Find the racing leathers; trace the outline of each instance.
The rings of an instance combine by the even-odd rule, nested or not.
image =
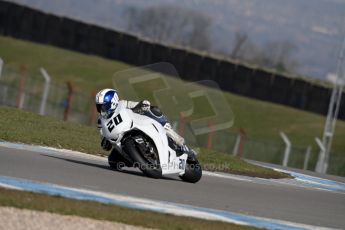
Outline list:
[[[146,115],[147,114],[154,114],[152,118],[158,121],[162,124],[166,131],[168,137],[170,137],[178,146],[181,151],[188,151],[188,149],[186,145],[185,144],[184,138],[182,137],[173,130],[169,122],[168,123],[166,119],[164,122],[160,122],[159,119],[160,117],[164,116],[157,106],[151,106],[149,101],[146,100],[138,102],[131,101],[125,100],[120,100],[119,103],[125,103],[127,108],[132,110],[133,112]],[[101,131],[101,139],[102,137],[101,145],[103,149],[108,151],[111,150],[112,146],[110,142],[104,137],[103,136]],[[99,115],[98,122],[98,128],[101,129],[101,119],[104,119],[100,116]],[[145,113],[148,112],[150,113]]]

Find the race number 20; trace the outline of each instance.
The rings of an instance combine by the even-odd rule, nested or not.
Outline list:
[[[107,125],[109,132],[112,132],[113,129],[122,122],[122,118],[120,114],[119,114],[108,122]]]
[[[179,169],[185,169],[185,167],[186,161],[183,159],[179,159],[180,163],[179,161]]]

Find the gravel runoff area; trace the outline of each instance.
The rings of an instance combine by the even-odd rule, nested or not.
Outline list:
[[[30,229],[41,230],[94,230],[105,229],[128,230],[143,230],[148,228],[146,228],[128,225],[123,224],[114,222],[97,220],[82,217],[74,216],[63,215],[45,212],[35,211],[25,209],[21,209],[9,207],[0,207],[0,221],[1,225],[0,229],[13,230],[26,230]]]

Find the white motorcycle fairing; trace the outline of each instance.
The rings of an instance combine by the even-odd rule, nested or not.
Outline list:
[[[171,148],[168,143],[168,138],[165,130],[163,126],[158,122],[146,116],[135,113],[130,109],[127,109],[125,104],[120,101],[115,111],[111,117],[107,119],[102,119],[101,122],[102,127],[101,132],[102,136],[106,137],[113,145],[116,149],[123,151],[123,147],[121,141],[125,135],[134,130],[138,130],[144,133],[148,137],[152,140],[155,145],[158,152],[160,164],[162,171],[162,175],[173,174],[177,174],[182,175],[185,173],[187,157],[187,154],[183,154],[180,156],[176,156],[176,151]]]

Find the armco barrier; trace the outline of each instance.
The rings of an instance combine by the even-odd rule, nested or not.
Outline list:
[[[317,113],[326,114],[331,93],[330,89],[302,80],[240,64],[222,59],[200,54],[180,48],[159,44],[127,34],[66,18],[53,15],[6,1],[0,1],[0,34],[70,49],[85,53],[94,54],[126,62],[135,65],[144,65],[164,61],[172,63],[176,68],[183,79],[193,81],[208,79],[216,81],[222,89],[242,95],[276,103],[282,104]],[[340,119],[345,119],[345,104],[343,99],[339,115]]]
[[[44,13],[40,12],[37,12],[33,14],[33,31],[31,31],[32,40],[40,43],[45,41],[46,34],[47,30],[45,29],[46,27],[46,21],[41,19],[44,17]]]
[[[88,41],[88,42],[86,46],[88,52],[99,55],[103,55],[105,53],[104,42],[104,31],[102,28],[94,26],[90,26],[88,29],[88,34],[86,35],[90,38],[86,40]]]
[[[328,110],[329,99],[330,99],[332,91],[330,89],[315,85],[312,85],[312,87],[308,96],[309,96],[309,100],[307,102],[308,105],[307,108],[310,111],[316,112],[317,113],[326,114]],[[345,119],[344,115],[343,117],[339,117],[342,119]],[[344,110],[345,107],[342,107],[341,110]],[[345,98],[344,95],[343,93],[343,98]]]
[[[310,85],[307,82],[297,79],[292,82],[293,86],[290,92],[290,95],[288,103],[291,106],[302,109],[305,109],[305,105],[307,98],[308,85]]]
[[[46,22],[43,33],[42,33],[45,38],[44,40],[43,38],[43,42],[53,45],[60,46],[64,43],[59,41],[63,39],[65,40],[66,39],[65,35],[60,32],[60,23],[63,19],[56,17],[49,16],[47,17],[40,20],[42,20],[46,19]],[[78,47],[74,47],[74,49],[78,50]]]
[[[234,85],[233,92],[234,92],[241,95],[248,96],[249,96],[251,91],[252,85],[252,76],[254,71],[255,70],[248,67],[239,65],[238,64],[236,71],[234,81]]]
[[[199,80],[199,74],[200,66],[202,65],[203,61],[203,56],[198,55],[194,53],[188,52],[186,57],[184,61],[184,65],[183,69],[184,69],[182,77],[187,80],[191,81],[195,81]]]
[[[292,87],[291,83],[292,81],[291,79],[287,78],[283,78],[276,75],[274,75],[273,81],[271,89],[271,100],[276,103],[282,104],[286,103],[288,96],[289,98],[289,93]]]
[[[172,64],[173,62],[175,67],[179,72],[179,73],[181,76],[185,76],[185,72],[183,71],[185,68],[185,61],[187,58],[187,52],[186,50],[178,49],[171,49],[169,60]]]
[[[140,65],[140,63],[138,63],[138,57],[139,56],[135,55],[139,49],[139,43],[138,38],[131,35],[127,35],[123,34],[121,37],[120,55],[120,59],[125,62],[136,65]]]
[[[220,82],[221,82],[220,87],[222,90],[233,91],[234,89],[234,84],[235,76],[237,69],[237,65],[235,65],[231,63],[223,61],[220,61],[219,66],[216,77],[215,76],[215,81],[219,83]]]
[[[169,47],[166,47],[159,44],[153,45],[155,44],[151,44],[152,49],[151,56],[150,61],[151,59],[151,63],[162,62],[169,62],[170,51],[171,51]]]
[[[104,40],[106,50],[104,54],[105,57],[113,59],[119,59],[120,55],[121,40],[122,35],[116,32],[112,31],[110,31],[109,30],[105,32],[105,42]]]
[[[340,118],[345,119],[345,108],[344,110],[345,106],[345,96],[343,93],[342,98],[343,98],[341,102],[340,108],[339,115]]]
[[[257,77],[253,77],[252,82],[252,88],[250,94],[251,97],[256,98],[263,100],[270,101],[271,99],[271,93],[272,81],[273,77],[274,77],[272,73],[263,71],[261,70],[254,70],[256,71],[252,74],[256,76]]]
[[[143,64],[141,65],[147,65],[153,63],[152,61],[153,51],[154,49],[152,44],[148,42],[144,42],[139,40],[139,49],[138,62],[141,63]]]
[[[217,71],[219,68],[219,61],[215,59],[213,59],[209,57],[204,57],[203,62],[199,68],[200,70],[198,77],[200,77],[197,79],[204,80],[211,80],[216,81],[215,76],[217,76]]]

